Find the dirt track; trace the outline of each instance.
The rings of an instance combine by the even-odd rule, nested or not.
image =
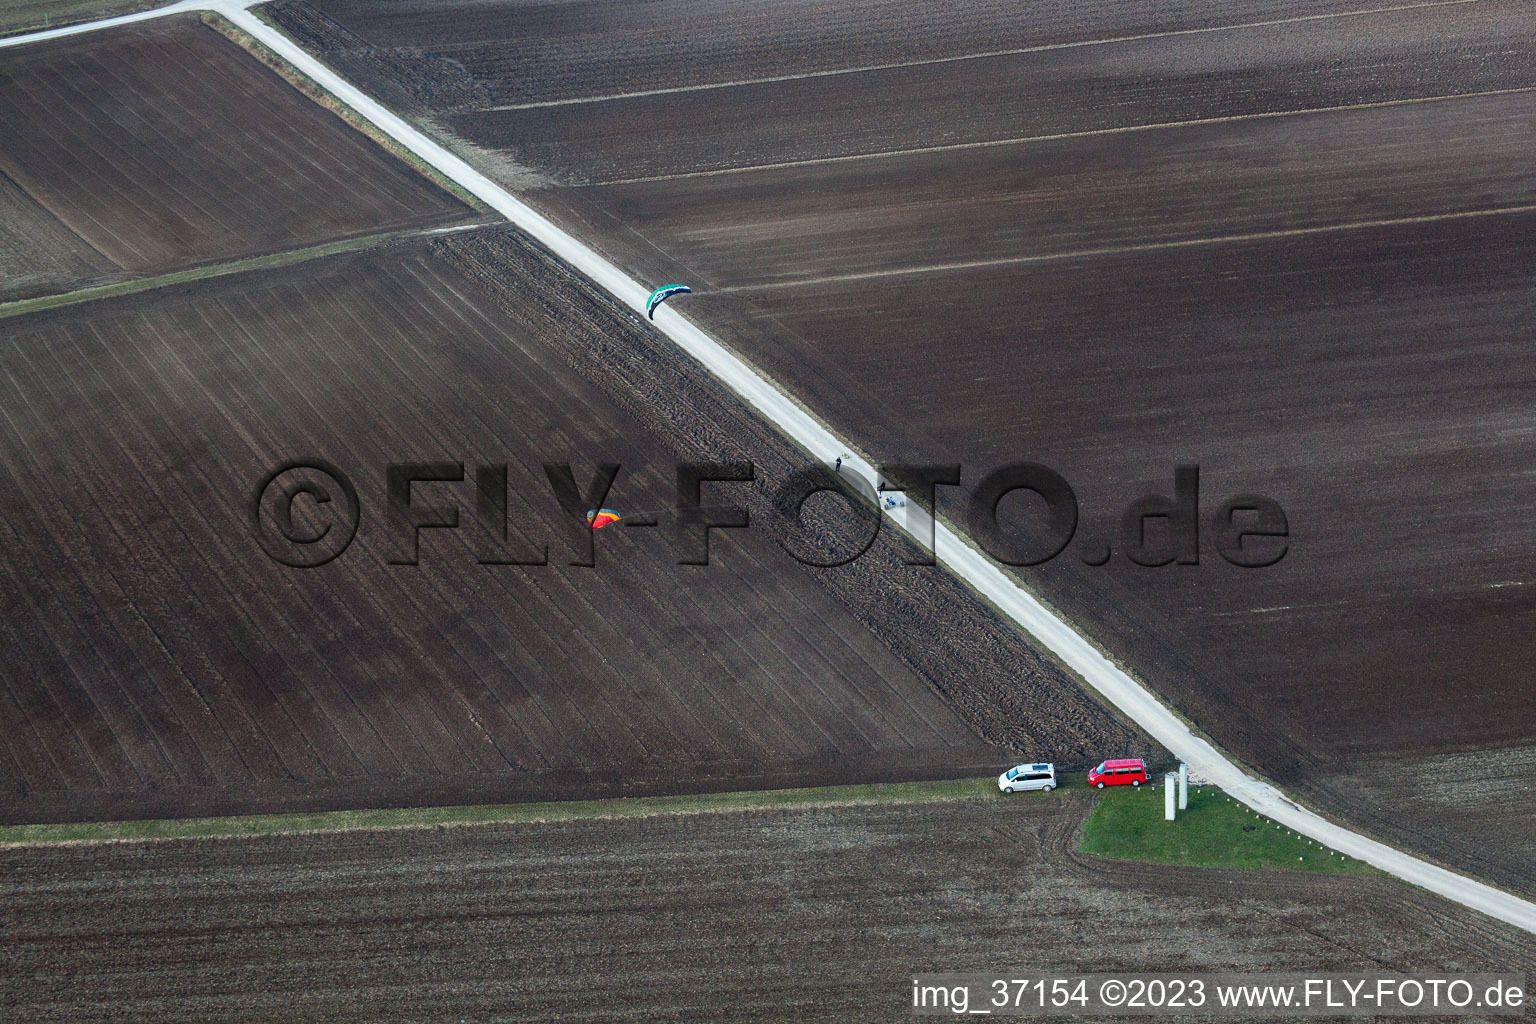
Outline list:
[[[743,813],[606,822],[0,853],[0,923],[8,937],[0,963],[0,1007],[25,1020],[365,1021],[658,1020],[906,1020],[913,972],[1019,970],[1533,970],[1533,940],[1391,881],[1358,877],[1214,872],[1079,861],[1069,852],[1088,799],[1059,796],[938,805]]]

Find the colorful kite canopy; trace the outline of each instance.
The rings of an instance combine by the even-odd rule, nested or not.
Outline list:
[[[646,311],[648,318],[654,320],[654,312],[660,305],[673,295],[691,292],[691,288],[685,285],[675,284],[660,287],[651,293],[647,300]]]
[[[611,523],[619,521],[622,517],[620,513],[614,510],[606,508],[589,510],[586,514],[591,530],[597,530]]]

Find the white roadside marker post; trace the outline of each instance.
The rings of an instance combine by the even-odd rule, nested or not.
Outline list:
[[[1164,783],[1165,793],[1165,820],[1171,821],[1175,820],[1175,801],[1176,775],[1171,772],[1165,775]]]
[[[1188,763],[1180,763],[1178,771],[1178,809],[1182,811],[1188,808]]]

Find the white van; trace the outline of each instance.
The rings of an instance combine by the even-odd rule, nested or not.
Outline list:
[[[1056,775],[1053,763],[1018,764],[999,776],[998,783],[1000,790],[1005,793],[1034,790],[1051,791],[1056,787]]]

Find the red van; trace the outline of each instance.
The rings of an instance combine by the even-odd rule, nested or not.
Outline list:
[[[1138,787],[1147,781],[1145,765],[1141,759],[1106,760],[1088,773],[1088,781],[1090,785],[1100,788],[1110,785],[1130,785]]]

